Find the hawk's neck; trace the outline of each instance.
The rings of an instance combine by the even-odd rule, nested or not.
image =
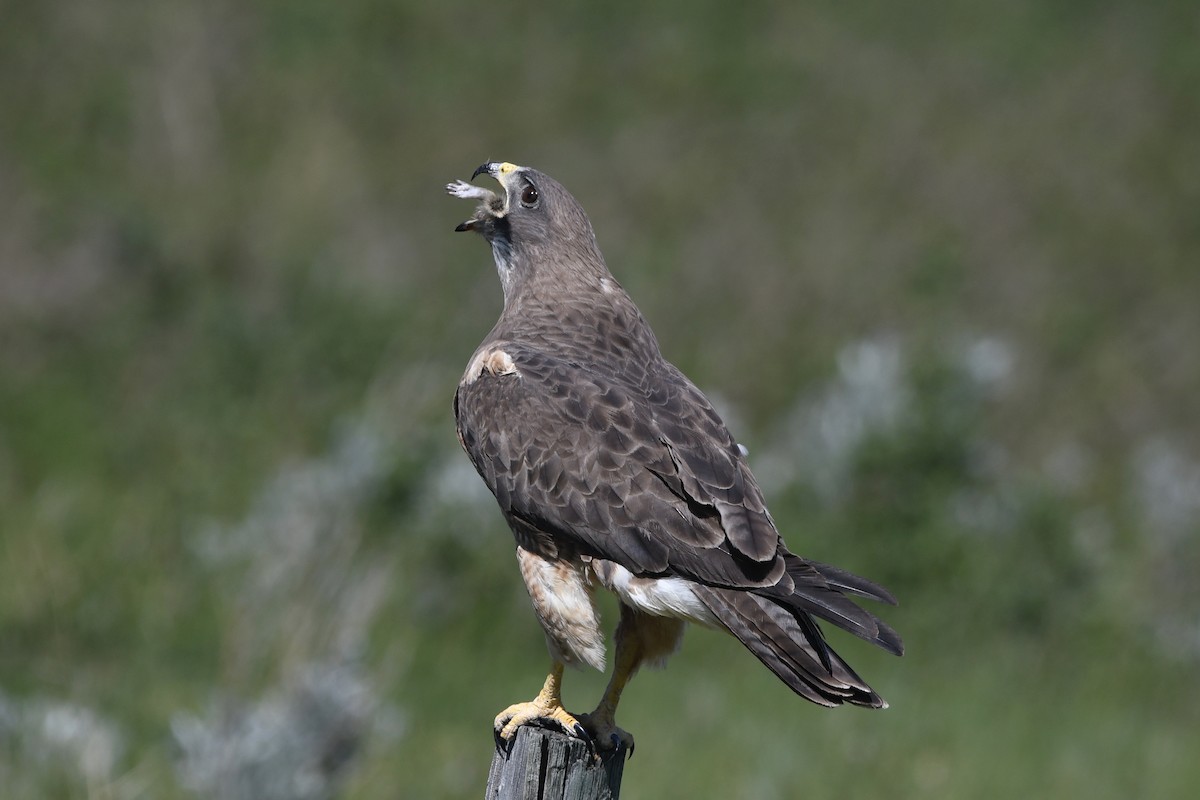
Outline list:
[[[625,291],[611,276],[601,275],[575,286],[548,287],[551,292],[523,291],[506,298],[504,311],[487,340],[521,341],[577,362],[623,371],[624,361],[638,361],[645,367],[662,359],[656,338],[637,307]]]

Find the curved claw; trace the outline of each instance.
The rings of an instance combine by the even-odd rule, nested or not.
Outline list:
[[[603,744],[604,750],[618,750],[625,747],[630,758],[635,748],[634,737],[626,731],[616,726],[610,715],[594,712],[590,714],[583,714],[579,716],[579,721],[587,731],[598,748]]]
[[[515,704],[507,708],[496,717],[494,723],[494,731],[501,740],[507,741],[512,739],[519,727],[527,724],[543,722],[552,724],[568,735],[572,735],[589,742],[593,741],[586,729],[568,712],[560,705],[551,704],[535,701]]]

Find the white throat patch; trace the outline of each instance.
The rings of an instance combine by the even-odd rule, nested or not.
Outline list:
[[[505,293],[507,296],[512,280],[513,261],[511,246],[507,241],[501,238],[496,238],[491,241],[493,255],[498,275]]]

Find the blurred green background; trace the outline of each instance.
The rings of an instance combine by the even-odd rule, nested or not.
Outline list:
[[[0,784],[4,798],[365,798],[481,796],[492,747],[491,716],[538,690],[548,660],[500,517],[456,443],[449,401],[466,360],[499,313],[500,289],[484,242],[451,232],[472,208],[441,188],[489,158],[536,166],[561,180],[589,211],[611,268],[640,304],[670,357],[717,401],[741,440],[792,549],[880,580],[902,599],[882,615],[904,635],[909,653],[897,660],[838,634],[834,644],[893,705],[885,712],[819,709],[794,697],[731,639],[694,630],[667,671],[642,673],[627,692],[620,720],[639,740],[624,781],[625,797],[1191,797],[1200,783],[1200,223],[1200,17],[1191,2],[830,3],[557,3],[7,0],[0,25]],[[568,674],[567,707],[591,708],[604,676]]]

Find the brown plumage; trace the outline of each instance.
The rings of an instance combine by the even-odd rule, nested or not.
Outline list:
[[[608,271],[585,212],[560,184],[536,170],[491,161],[478,169],[501,182],[502,196],[460,181],[446,187],[452,195],[482,200],[473,216],[457,228],[479,232],[491,245],[504,292],[504,311],[471,360],[456,394],[454,406],[460,440],[515,534],[522,570],[556,665],[537,700],[510,708],[496,720],[503,736],[535,717],[549,717],[578,732],[557,697],[562,664],[583,663],[603,669],[603,652],[596,649],[598,629],[589,594],[594,581],[616,592],[622,603],[614,678],[596,711],[579,719],[603,743],[632,742],[612,719],[625,681],[644,661],[661,661],[676,648],[686,620],[729,631],[795,692],[817,704],[883,707],[885,703],[826,643],[814,615],[898,655],[903,643],[891,628],[853,602],[848,595],[895,603],[885,589],[847,572],[793,555],[782,541],[742,451],[706,397],[661,354],[657,340],[635,304]]]

